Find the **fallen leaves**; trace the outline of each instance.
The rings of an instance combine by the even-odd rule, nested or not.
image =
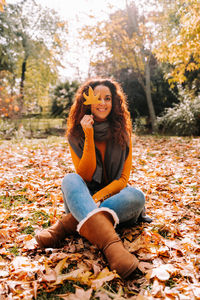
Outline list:
[[[176,268],[172,267],[174,266],[170,264],[163,264],[158,267],[153,269],[146,274],[146,278],[149,279],[151,279],[155,277],[161,281],[165,281],[169,280],[172,274],[176,274]]]
[[[143,190],[146,196],[146,203],[147,213],[154,219],[152,224],[138,224],[133,227],[119,228],[118,232],[122,239],[126,248],[140,259],[138,270],[133,277],[124,281],[115,272],[111,272],[103,256],[98,249],[77,235],[67,238],[60,249],[39,249],[34,238],[36,231],[51,225],[63,214],[64,209],[60,187],[65,173],[74,171],[67,144],[65,138],[51,138],[43,140],[4,141],[0,142],[0,155],[1,159],[0,172],[0,283],[0,299],[46,299],[51,295],[56,295],[62,299],[98,299],[102,300],[115,299],[134,299],[138,300],[167,299],[193,300],[200,299],[200,213],[199,209],[200,201],[200,139],[179,138],[175,137],[161,138],[147,136],[135,138],[133,145],[133,165],[129,183]]]
[[[62,298],[60,299],[73,300],[89,300],[91,297],[92,293],[92,289],[88,289],[87,291],[83,290],[85,289],[77,288],[75,294],[68,294],[70,293],[64,294],[59,294],[58,296]]]

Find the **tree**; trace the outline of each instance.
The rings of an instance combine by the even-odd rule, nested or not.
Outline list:
[[[146,120],[148,115],[149,115],[148,110],[146,103],[146,96],[144,90],[138,80],[138,74],[133,72],[135,70],[126,69],[122,69],[121,71],[113,74],[114,78],[116,78],[122,85],[124,91],[127,96],[129,108],[133,120],[139,119],[144,116]],[[151,78],[151,93],[156,115],[160,115],[167,107],[172,107],[173,103],[177,103],[178,101],[177,95],[176,95],[174,90],[173,94],[168,83],[164,78],[163,72],[156,63],[156,65],[153,64],[153,61],[150,62]],[[150,124],[146,124],[149,128]]]
[[[156,122],[155,124],[156,117],[151,95],[151,83],[150,66],[149,66],[152,55],[152,51],[151,47],[152,43],[152,39],[151,28],[148,27],[147,21],[144,16],[140,16],[134,2],[130,4],[126,3],[126,10],[120,10],[110,15],[110,19],[107,21],[99,23],[95,27],[87,26],[83,29],[84,37],[91,40],[93,44],[101,45],[104,49],[104,55],[103,59],[107,59],[108,56],[112,63],[114,71],[124,68],[129,68],[134,70],[138,75],[138,79],[145,92],[152,128],[154,132],[156,129]],[[101,59],[96,59],[98,64],[101,62]]]
[[[23,107],[28,89],[31,85],[25,83],[32,72],[32,82],[35,82],[35,75],[41,72],[45,67],[48,72],[48,76],[43,78],[43,86],[46,85],[45,92],[49,87],[49,85],[56,81],[58,71],[57,67],[61,65],[62,54],[66,51],[67,45],[67,26],[66,22],[62,22],[55,11],[43,8],[33,0],[26,0],[13,5],[7,5],[4,12],[0,17],[0,29],[4,34],[4,44],[3,51],[1,51],[1,61],[6,61],[7,63],[5,67],[1,62],[1,67],[3,69],[8,68],[12,73],[14,78],[20,78],[20,83],[21,105]],[[6,30],[7,27],[10,30]]]
[[[200,32],[199,9],[199,0],[179,0],[177,1],[161,1],[163,17],[160,25],[160,34],[161,38],[159,43],[154,51],[158,60],[162,62],[167,63],[171,65],[170,69],[167,75],[167,77],[170,83],[173,84],[177,82],[181,84],[187,80],[187,73],[200,69],[200,51],[199,42]]]
[[[8,71],[12,73],[14,73],[16,64],[17,54],[16,52],[21,52],[19,48],[19,44],[20,44],[19,40],[16,35],[15,32],[16,21],[11,19],[8,13],[6,12],[10,9],[8,5],[5,12],[4,10],[0,15],[0,71]]]

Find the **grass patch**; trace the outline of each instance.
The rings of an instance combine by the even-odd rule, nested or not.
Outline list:
[[[26,227],[22,230],[22,233],[27,234],[35,235],[34,234],[34,228],[30,225]]]
[[[45,226],[49,225],[49,219],[50,217],[45,211],[41,210],[37,210],[39,211],[34,211],[32,214],[31,218],[29,218],[29,222],[30,220],[33,224],[37,224],[39,222],[43,221],[43,224],[47,224],[43,226]]]
[[[15,246],[7,250],[10,251],[8,252],[15,254],[13,255],[18,256],[20,254],[18,248]]]
[[[62,299],[58,296],[56,295],[69,293],[74,294],[75,292],[76,286],[78,286],[86,290],[90,288],[86,285],[81,284],[78,280],[77,282],[71,281],[67,281],[63,283],[62,286],[58,287],[55,291],[51,292],[47,292],[44,290],[39,291],[38,295],[37,296],[36,300],[58,300]]]
[[[175,287],[176,285],[176,283],[173,278],[171,278],[165,282],[165,286],[167,286],[171,288]]]
[[[1,200],[0,203],[0,207],[2,208],[9,209],[10,207],[14,207],[14,208],[21,205],[22,204],[31,203],[31,201],[23,195],[15,195],[11,196],[1,196],[0,199]]]

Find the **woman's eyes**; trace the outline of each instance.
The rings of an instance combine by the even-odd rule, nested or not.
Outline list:
[[[111,97],[107,97],[103,100],[108,102],[112,100]],[[100,100],[101,100],[101,98],[97,99]]]

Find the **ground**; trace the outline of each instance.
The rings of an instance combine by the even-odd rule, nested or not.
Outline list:
[[[66,173],[74,171],[65,137],[50,137],[46,139],[30,140],[25,139],[8,141],[0,141],[0,243],[0,299],[98,299],[102,300],[113,299],[135,299],[139,300],[160,299],[176,299],[187,300],[200,299],[200,210],[200,138],[133,136],[133,158],[132,169],[129,184],[141,189],[146,194],[146,209],[148,214],[154,221],[150,224],[142,223],[117,229],[127,249],[138,257],[140,261],[139,269],[127,280],[123,280],[114,272],[109,271],[107,264],[101,252],[84,239],[77,235],[66,239],[61,248],[41,250],[35,241],[34,236],[37,231],[47,227],[61,217],[64,211],[62,196],[60,188],[62,179]]]

